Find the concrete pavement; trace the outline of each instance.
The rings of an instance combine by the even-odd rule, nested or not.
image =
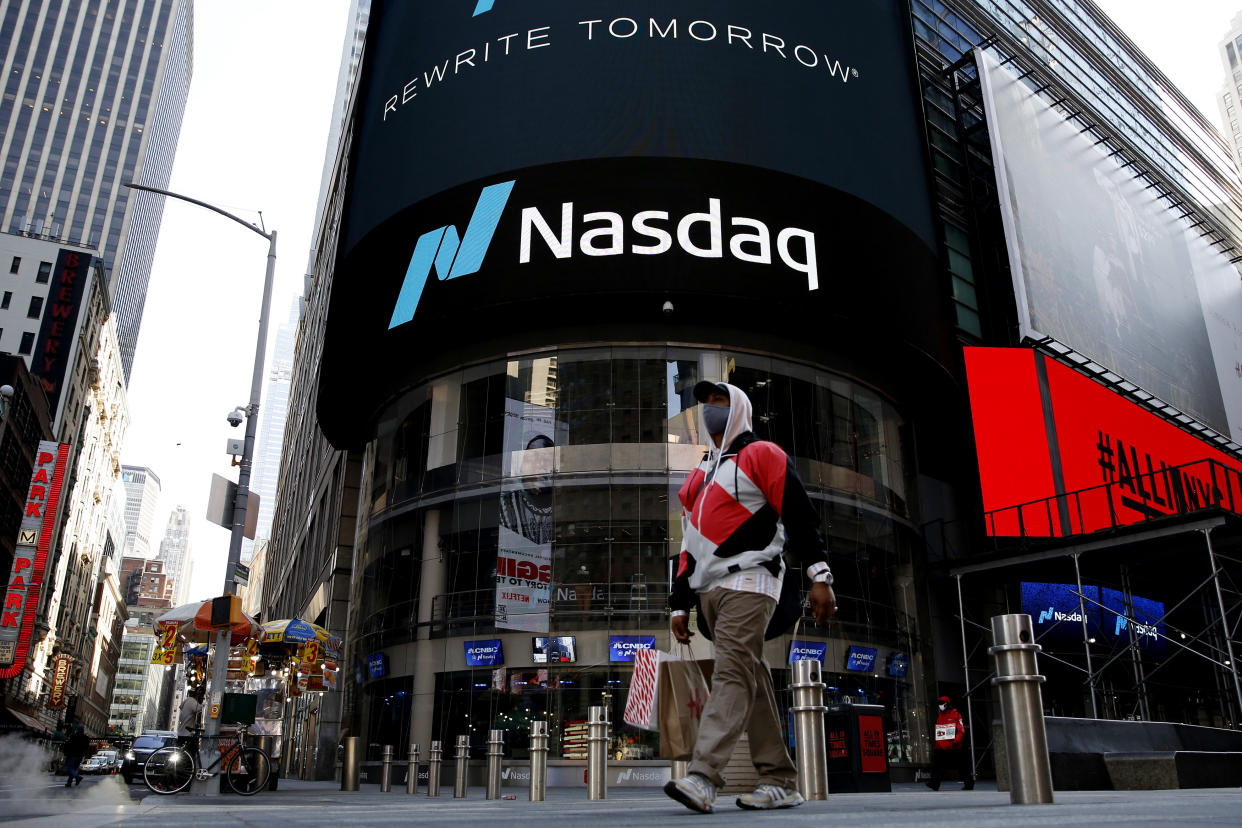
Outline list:
[[[382,826],[416,822],[452,826],[537,826],[705,824],[740,824],[741,820],[766,819],[790,825],[914,826],[921,828],[958,828],[962,826],[1163,825],[1242,825],[1242,788],[1127,792],[1058,792],[1051,806],[1010,806],[1008,794],[984,787],[965,793],[950,782],[937,794],[920,785],[898,785],[891,794],[835,794],[828,801],[770,814],[737,810],[731,795],[719,798],[715,815],[697,815],[665,797],[658,789],[613,789],[606,801],[588,802],[585,789],[550,788],[545,803],[529,803],[523,789],[504,789],[518,799],[486,801],[483,789],[471,789],[466,800],[453,800],[451,785],[436,799],[396,790],[381,795],[374,786],[357,793],[341,793],[336,784],[281,780],[280,790],[247,799],[227,795],[210,800],[186,796],[132,798],[144,790],[138,784],[128,790],[118,777],[102,777],[74,790],[50,789],[42,807],[5,808],[16,801],[0,802],[0,821],[23,826],[239,826]]]

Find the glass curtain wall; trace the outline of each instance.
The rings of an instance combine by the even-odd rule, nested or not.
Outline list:
[[[367,450],[354,582],[356,617],[351,655],[364,678],[368,654],[452,638],[445,650],[460,653],[463,642],[505,640],[503,666],[442,663],[426,698],[414,697],[411,715],[434,717],[432,738],[447,744],[466,733],[481,756],[489,728],[507,729],[514,758],[523,758],[531,718],[549,720],[554,758],[586,758],[580,731],[591,703],[612,707],[614,759],[644,759],[658,756],[656,735],[620,725],[632,666],[610,660],[609,648],[589,644],[616,635],[654,635],[657,648],[669,649],[666,606],[674,557],[680,552],[679,486],[706,450],[692,389],[700,379],[725,380],[743,389],[753,401],[755,432],[788,450],[820,511],[842,607],[830,631],[805,624],[799,638],[831,640],[826,665],[834,698],[885,704],[889,712],[890,760],[919,762],[926,742],[909,717],[924,706],[915,675],[921,651],[910,563],[915,542],[900,419],[890,403],[862,384],[816,368],[751,354],[696,349],[627,346],[544,352],[472,367],[414,389],[393,403]],[[873,675],[839,673],[845,642],[884,647],[911,660],[910,674],[894,679],[879,662]],[[389,679],[376,679],[361,688],[359,721],[376,724],[394,703]],[[775,671],[783,705],[787,707],[787,641]]]

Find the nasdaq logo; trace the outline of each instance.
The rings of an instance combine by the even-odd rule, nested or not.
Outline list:
[[[1051,606],[1045,611],[1040,612],[1038,623],[1042,624],[1052,620],[1054,613],[1054,607]]]
[[[1051,605],[1047,610],[1041,610],[1037,624],[1043,624],[1049,621],[1062,622],[1062,621],[1081,622],[1084,620],[1084,616],[1077,611],[1067,613],[1057,610]]]
[[[495,0],[478,0],[476,7],[472,16],[476,17],[491,10]]]
[[[428,277],[434,268],[441,281],[476,273],[480,268],[513,188],[515,180],[483,188],[464,235],[459,237],[456,225],[448,225],[423,234],[416,243],[389,325],[390,330],[413,319]]]
[[[1135,635],[1139,637],[1145,636],[1155,639],[1159,639],[1159,633],[1156,625],[1147,625],[1135,623],[1133,630]],[[1114,635],[1118,636],[1128,628],[1128,619],[1122,616],[1117,616],[1115,624],[1115,628]]]

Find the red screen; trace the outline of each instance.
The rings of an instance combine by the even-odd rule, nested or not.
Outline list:
[[[1233,511],[1242,510],[1242,462],[1074,370],[1028,349],[966,348],[965,355],[985,511],[994,513],[988,532],[994,535],[1048,536],[1061,521],[1056,517],[1063,508],[1068,516],[1068,534],[1083,533],[1196,510],[1215,503]],[[1044,410],[1046,402],[1051,411],[1064,487],[1059,493],[1054,484]],[[1048,382],[1046,391],[1039,388],[1036,360],[1043,360]],[[1066,495],[1062,502],[1043,500],[1060,494]]]

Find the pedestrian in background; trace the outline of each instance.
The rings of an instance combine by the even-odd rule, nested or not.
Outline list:
[[[796,788],[797,772],[785,746],[769,668],[762,655],[765,635],[777,609],[785,578],[802,578],[801,570],[786,571],[784,554],[787,550],[812,582],[810,604],[817,623],[824,623],[835,611],[836,602],[819,518],[787,454],[773,442],[760,440],[751,430],[751,402],[742,390],[729,384],[704,381],[694,387],[695,398],[702,403],[701,421],[714,446],[681,488],[683,544],[670,601],[672,634],[681,644],[691,641],[687,615],[697,596],[701,623],[705,620],[716,650],[709,698],[703,711],[688,775],[665,785],[666,794],[694,811],[712,813],[717,788],[724,784],[723,771],[742,732],[748,733],[751,757],[760,779],[756,791],[739,795],[735,804],[744,809],[790,808],[805,802]]]
[[[90,746],[89,740],[85,734],[83,726],[79,724],[74,727],[70,737],[66,741],[63,748],[66,769],[68,775],[65,786],[80,785],[82,777],[78,769]]]
[[[974,786],[974,776],[969,753],[965,746],[966,727],[960,712],[953,706],[948,696],[941,696],[938,701],[939,713],[935,724],[932,778],[925,783],[934,791],[938,791],[947,771],[955,771],[960,777],[963,783],[963,790],[972,790]]]

